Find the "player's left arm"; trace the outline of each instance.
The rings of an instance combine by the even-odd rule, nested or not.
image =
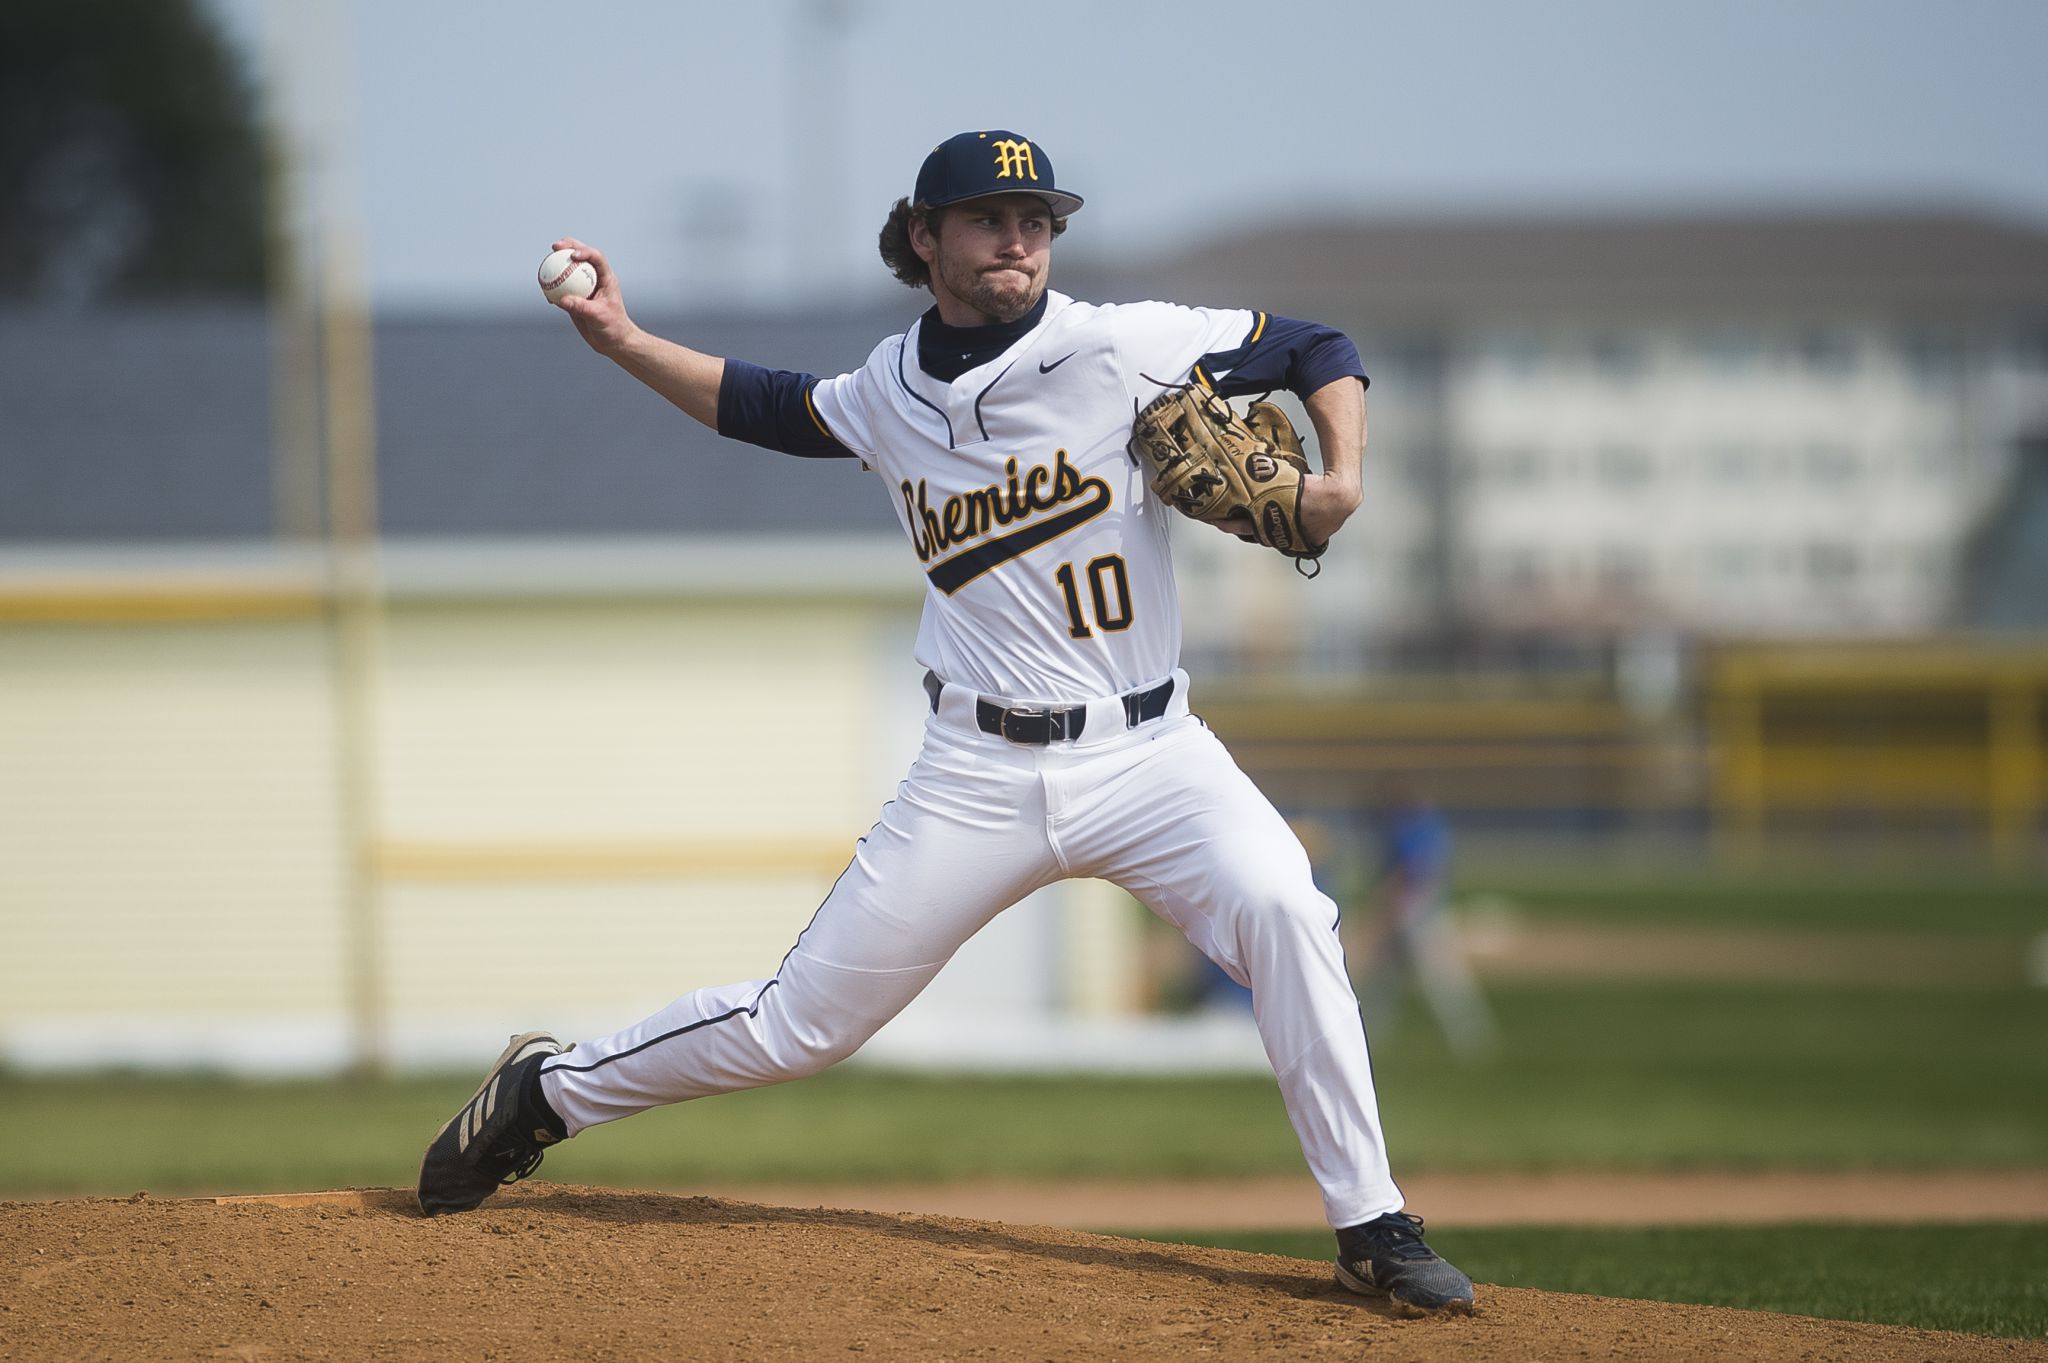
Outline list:
[[[1367,438],[1366,389],[1370,384],[1355,346],[1346,335],[1326,325],[1258,312],[1244,340],[1232,349],[1205,354],[1195,367],[1224,396],[1239,396],[1285,389],[1300,398],[1315,429],[1323,470],[1305,480],[1299,514],[1303,531],[1315,543],[1327,542],[1358,508],[1362,498],[1361,467]]]
[[[1367,438],[1366,389],[1361,377],[1336,377],[1302,398],[1315,432],[1324,472],[1307,476],[1303,486],[1299,514],[1302,530],[1313,543],[1326,543],[1358,508],[1362,499],[1361,465]]]

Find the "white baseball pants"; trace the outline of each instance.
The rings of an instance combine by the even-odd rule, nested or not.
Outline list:
[[[1257,1027],[1332,1226],[1351,1226],[1403,1205],[1386,1160],[1363,1025],[1337,940],[1337,908],[1313,883],[1307,856],[1285,821],[1186,705],[1187,676],[1176,672],[1173,700],[1164,716],[1129,728],[1118,697],[1093,702],[1080,738],[1041,746],[1020,746],[976,728],[974,693],[946,686],[914,766],[772,979],[698,989],[630,1028],[587,1042],[545,1064],[542,1090],[571,1133],[648,1108],[807,1076],[852,1054],[917,995],[963,943],[997,914],[1039,887],[1069,877],[1099,877],[1128,890],[1252,992]]]

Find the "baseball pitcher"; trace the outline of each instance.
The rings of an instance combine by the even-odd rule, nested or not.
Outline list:
[[[1059,185],[1047,150],[1010,130],[959,133],[933,149],[881,232],[881,256],[900,281],[932,292],[934,306],[850,372],[825,379],[700,353],[637,328],[604,253],[571,238],[555,243],[596,268],[595,292],[557,301],[592,348],[720,434],[802,457],[854,459],[879,478],[927,588],[916,650],[929,711],[920,755],[804,931],[769,978],[696,990],[620,1032],[567,1045],[539,1031],[513,1038],[474,1096],[427,1147],[417,1195],[427,1215],[467,1210],[538,1165],[545,1146],[646,1108],[812,1075],[851,1054],[918,994],[969,936],[1031,891],[1066,877],[1098,877],[1124,887],[1252,992],[1258,1029],[1337,1238],[1336,1277],[1346,1288],[1428,1310],[1472,1308],[1471,1280],[1429,1249],[1390,1172],[1360,1013],[1339,948],[1336,905],[1316,888],[1297,837],[1190,709],[1169,540],[1183,514],[1312,564],[1359,503],[1366,379],[1353,344],[1331,328],[1259,312],[1079,301],[1048,289],[1052,244],[1084,201]],[[1241,418],[1226,399],[1282,388],[1301,397],[1321,447],[1317,474],[1279,410],[1260,405]]]

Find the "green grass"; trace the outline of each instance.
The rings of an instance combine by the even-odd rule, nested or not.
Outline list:
[[[1506,1040],[1501,1054],[1485,1068],[1459,1068],[1412,1012],[1375,1038],[1375,1069],[1394,1153],[1403,1166],[1457,1168],[1613,1168],[2041,1165],[2048,1162],[2048,990],[1890,990],[1674,985],[1530,986],[1492,991]]]
[[[1771,987],[1544,985],[1493,991],[1507,1042],[1493,1062],[1471,1069],[1451,1064],[1432,1031],[1411,1015],[1375,1037],[1375,1073],[1398,1169],[2009,1167],[2048,1166],[2048,990],[1831,990]],[[703,1181],[924,1180],[984,1175],[1142,1177],[1304,1172],[1274,1084],[1265,1077],[1141,1079],[916,1076],[843,1068],[808,1081],[654,1111],[592,1132],[549,1155],[548,1175],[564,1181],[674,1186]],[[474,1074],[384,1083],[260,1083],[186,1077],[1,1077],[0,1195],[229,1191],[411,1183],[425,1139],[474,1087]]]
[[[1849,1320],[2034,1339],[2048,1335],[2048,1225],[1987,1225],[1891,1227],[1841,1226],[1431,1229],[1429,1243],[1480,1282],[1614,1297],[1729,1306]],[[1153,1232],[1144,1237],[1323,1260],[1331,1253],[1331,1238],[1323,1232],[1227,1232],[1163,1235]]]
[[[654,1111],[591,1133],[549,1154],[546,1176],[571,1182],[670,1185],[717,1180],[920,1180],[988,1174],[1154,1176],[1303,1168],[1272,1083],[1254,1078],[1151,1080],[952,1078],[842,1069],[800,1083]],[[473,1076],[379,1084],[311,1083],[272,1084],[137,1076],[0,1081],[0,1111],[8,1112],[10,1139],[0,1147],[0,1195],[210,1191],[412,1183],[425,1140],[474,1087]]]
[[[1582,877],[1561,873],[1490,873],[1482,869],[1459,876],[1456,892],[1461,901],[1492,897],[1503,899],[1532,916],[1623,922],[1858,931],[1920,931],[1959,935],[2021,938],[2048,930],[2048,882],[2036,877],[2006,877],[1966,873],[1937,877],[1923,873],[1727,874],[1611,873]]]

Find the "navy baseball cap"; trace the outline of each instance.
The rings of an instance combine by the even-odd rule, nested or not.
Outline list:
[[[1056,189],[1052,163],[1043,148],[1008,130],[962,132],[936,146],[923,162],[917,177],[913,201],[937,207],[997,193],[1030,193],[1045,201],[1054,215],[1063,218],[1083,206],[1081,196]]]

